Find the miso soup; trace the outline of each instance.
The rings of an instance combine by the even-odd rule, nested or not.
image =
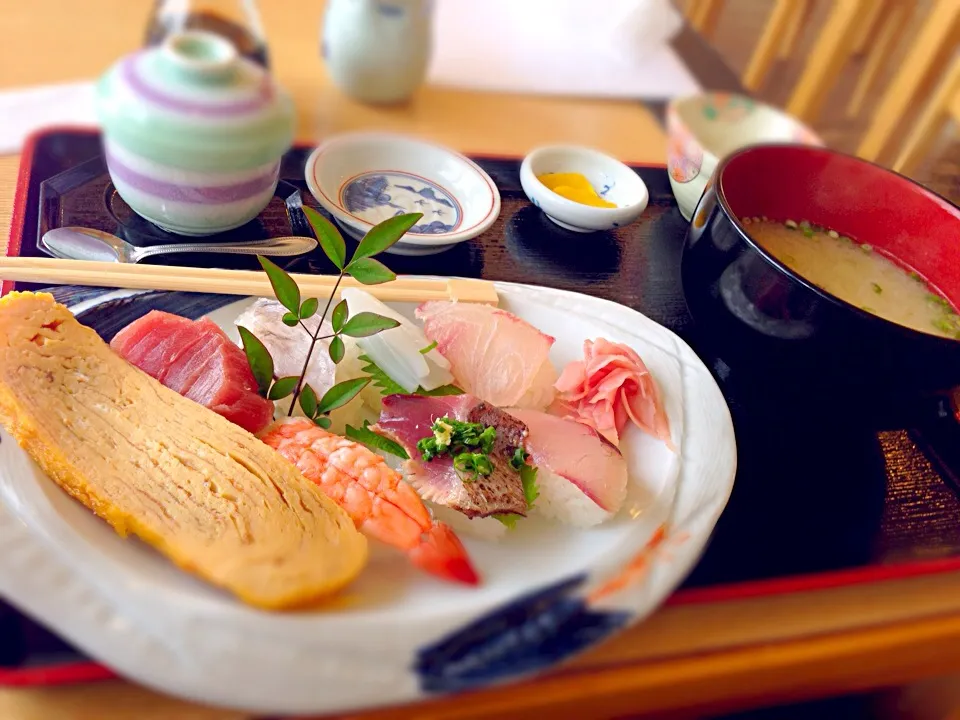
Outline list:
[[[743,221],[750,236],[768,252],[805,279],[833,295],[872,314],[913,329],[950,338],[960,338],[960,317],[950,302],[915,273],[909,272],[874,250],[871,246],[840,235],[834,231],[818,227],[806,222],[781,222],[756,218]]]

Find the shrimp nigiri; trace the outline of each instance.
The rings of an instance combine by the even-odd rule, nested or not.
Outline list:
[[[324,430],[305,418],[289,418],[274,423],[259,437],[297,467],[304,476],[318,485],[323,492],[347,512],[359,530],[370,537],[404,551],[416,566],[441,578],[476,585],[480,580],[459,539],[449,526],[434,521],[418,495],[382,458],[362,445]]]

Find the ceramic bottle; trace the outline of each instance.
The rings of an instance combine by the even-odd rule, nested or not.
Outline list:
[[[322,28],[322,54],[331,77],[344,93],[362,102],[377,104],[397,103],[408,99],[423,81],[427,72],[432,42],[432,0],[329,0]]]

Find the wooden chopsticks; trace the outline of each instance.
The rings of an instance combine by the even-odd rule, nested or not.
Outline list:
[[[79,285],[114,288],[175,291],[251,296],[272,297],[273,292],[265,272],[152,265],[117,264],[106,262],[44,258],[0,257],[0,279],[56,285]],[[361,287],[383,302],[420,302],[430,300],[457,300],[463,302],[498,304],[498,294],[492,282],[478,279],[426,279],[401,277],[387,284],[366,286],[346,276],[340,283],[340,288]],[[292,274],[300,289],[302,297],[327,298],[336,283],[336,276]]]

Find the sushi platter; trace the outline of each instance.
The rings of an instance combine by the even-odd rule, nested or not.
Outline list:
[[[493,283],[506,328],[481,304],[381,302],[356,287],[341,293],[351,317],[369,313],[391,318],[419,359],[408,368],[390,366],[387,378],[426,391],[422,396],[359,392],[354,416],[346,406],[315,417],[335,429],[367,427],[359,408],[373,411],[372,426],[422,464],[407,480],[418,490],[400,504],[412,514],[429,505],[422,531],[435,540],[429,549],[415,548],[352,514],[362,536],[336,507],[325,511],[343,527],[344,549],[371,537],[369,554],[345,550],[334,567],[313,568],[315,587],[346,586],[333,603],[305,613],[263,612],[290,605],[285,589],[264,593],[249,571],[226,577],[199,555],[186,574],[144,544],[125,540],[64,493],[4,434],[0,443],[0,539],[8,548],[0,591],[13,605],[0,614],[0,647],[18,648],[0,661],[0,683],[29,677],[24,665],[72,668],[60,678],[96,676],[90,656],[151,687],[208,702],[260,712],[317,713],[399,703],[516,680],[543,672],[648,616],[675,592],[701,603],[736,592],[777,593],[835,576],[838,584],[960,568],[960,532],[951,521],[960,503],[944,482],[953,473],[943,445],[951,430],[935,417],[927,429],[882,433],[856,428],[813,433],[810,418],[790,418],[741,391],[751,380],[697,352],[698,338],[679,283],[679,258],[686,230],[663,167],[635,167],[650,195],[639,222],[586,236],[560,226],[528,200],[521,185],[519,158],[471,158],[499,194],[500,214],[490,228],[435,255],[386,255],[390,270],[404,277],[481,279]],[[282,379],[300,348],[290,343],[278,301],[199,292],[181,293],[60,286],[52,294],[70,313],[44,305],[41,310],[100,354],[107,346],[153,376],[159,374],[137,360],[136,345],[152,333],[207,333],[224,358],[248,345],[239,327],[263,337]],[[166,239],[117,207],[97,133],[65,129],[34,137],[25,153],[8,256],[43,259],[42,234],[58,227],[80,225],[114,233],[139,246]],[[442,416],[507,436],[522,424],[528,456],[537,463],[539,498],[500,492],[496,504],[473,491],[503,480],[472,453],[468,470],[477,474],[454,495],[410,428],[422,406],[430,422]],[[626,405],[630,420],[610,425],[594,414],[595,431],[565,440],[606,468],[601,485],[569,483],[562,449],[537,443],[538,425],[556,387],[567,388],[567,412],[586,412],[576,393],[591,393],[591,364],[611,356],[629,370],[653,405]],[[311,148],[294,147],[280,162],[277,197],[255,221],[264,238],[308,233],[315,212],[324,210],[303,179]],[[301,416],[261,436],[309,477],[328,434]],[[402,353],[372,336],[348,345],[327,369],[331,382]],[[274,410],[252,387],[234,392],[222,417],[258,433]],[[164,264],[255,271],[249,256],[184,254],[163,259]],[[277,259],[277,268],[299,275],[331,274],[331,255],[321,248],[300,257]],[[940,493],[927,507],[897,507],[897,488],[926,481]],[[337,468],[338,477],[377,468],[385,479],[397,473],[349,442],[354,464]],[[360,694],[344,681],[360,667],[380,680]],[[524,366],[507,374],[500,363],[514,345],[523,347]],[[17,605],[65,640],[65,645],[16,613]],[[186,418],[190,402],[171,391],[169,401]],[[432,424],[437,444],[459,427]],[[490,335],[472,347],[461,340],[476,331]],[[43,286],[20,282],[3,290],[36,291]],[[82,561],[65,561],[80,545],[88,550]],[[429,393],[457,383],[462,394]],[[27,565],[45,568],[43,573],[16,573]],[[918,513],[926,517],[925,531],[915,531]],[[939,464],[923,466],[921,448]],[[80,325],[93,328],[100,340],[90,340]],[[412,562],[396,563],[399,548]],[[801,513],[780,512],[787,502]]]

